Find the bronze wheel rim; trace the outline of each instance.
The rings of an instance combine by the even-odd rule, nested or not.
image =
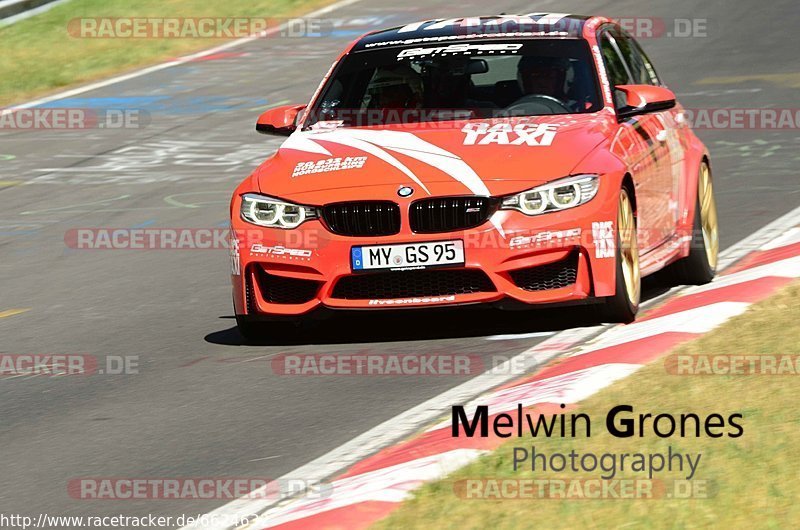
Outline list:
[[[639,305],[641,284],[640,280],[639,255],[635,219],[632,206],[627,191],[623,190],[620,195],[618,213],[618,224],[620,247],[620,254],[623,278],[629,302],[634,306]]]
[[[702,164],[700,172],[698,186],[698,199],[700,207],[700,215],[702,236],[708,264],[713,271],[717,267],[719,248],[718,221],[716,204],[713,192],[713,185],[708,165]]]

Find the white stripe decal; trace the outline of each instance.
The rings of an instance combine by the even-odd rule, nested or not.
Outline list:
[[[308,135],[300,132],[295,132],[287,138],[285,142],[281,145],[280,149],[291,149],[316,154],[320,154],[328,156],[332,156],[332,154],[325,148],[311,139]]]
[[[423,140],[411,133],[396,131],[374,131],[362,130],[344,131],[340,130],[322,134],[340,143],[354,137],[382,148],[397,152],[441,170],[456,180],[462,183],[476,195],[489,195],[489,190],[477,174],[458,156],[433,144]]]
[[[426,31],[430,30],[434,30],[441,29],[451,26],[457,25],[461,22],[462,18],[452,18],[450,19],[442,20],[429,26],[425,28]]]
[[[427,188],[415,174],[403,163],[380,147],[370,142],[354,136],[342,135],[337,135],[334,133],[324,133],[322,140],[334,142],[361,150],[373,155],[388,163],[402,172],[421,187],[427,194],[432,195]]]
[[[536,23],[541,25],[548,24],[555,24],[559,22],[564,18],[570,16],[569,14],[565,13],[532,13],[525,16],[527,16],[536,19]]]
[[[397,148],[387,147],[390,149],[437,168],[450,176],[465,186],[475,195],[490,196],[490,191],[486,185],[469,165],[459,158],[454,158],[437,153],[428,153],[420,151],[402,148]]]
[[[433,21],[420,21],[413,23],[409,24],[399,29],[397,33],[404,33],[417,31],[421,27],[425,24]]]
[[[462,184],[475,195],[490,196],[490,191],[480,177],[469,165],[456,155],[407,132],[393,131],[343,130],[314,133],[297,133],[291,136],[281,148],[292,149],[315,153],[320,152],[318,147],[313,147],[320,141],[326,141],[359,149],[379,158],[390,164],[405,174],[424,189],[429,194],[431,193],[420,180],[402,162],[385,152],[389,150],[407,156],[438,169]]]

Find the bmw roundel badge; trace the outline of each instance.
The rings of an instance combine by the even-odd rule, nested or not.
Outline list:
[[[406,186],[403,186],[399,188],[398,192],[397,192],[399,196],[405,198],[410,196],[414,193],[414,189],[410,187]]]

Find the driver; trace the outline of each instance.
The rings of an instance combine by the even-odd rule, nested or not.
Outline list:
[[[570,65],[568,60],[556,57],[526,56],[519,60],[517,78],[522,95],[543,95],[553,97],[566,104],[571,104],[565,88]]]
[[[393,67],[381,68],[376,72],[367,89],[368,100],[366,104],[366,108],[377,109],[418,109],[422,108],[424,93],[424,88],[421,76],[410,66],[401,64]]]

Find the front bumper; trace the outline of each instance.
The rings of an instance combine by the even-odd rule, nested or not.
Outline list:
[[[500,302],[508,301],[514,304],[548,304],[583,301],[614,295],[615,275],[614,243],[617,191],[614,186],[601,186],[596,198],[584,205],[568,210],[530,217],[515,211],[500,210],[488,221],[475,229],[435,234],[419,234],[411,232],[404,214],[401,231],[396,235],[377,237],[350,237],[333,234],[318,220],[309,221],[294,230],[260,228],[235,217],[232,221],[234,239],[231,250],[234,303],[236,314],[254,316],[290,316],[307,314],[318,309],[398,309]],[[349,254],[353,246],[411,243],[443,240],[464,240],[465,260],[464,266],[418,270],[366,272],[353,273]],[[234,202],[233,211],[238,213],[238,205]]]

